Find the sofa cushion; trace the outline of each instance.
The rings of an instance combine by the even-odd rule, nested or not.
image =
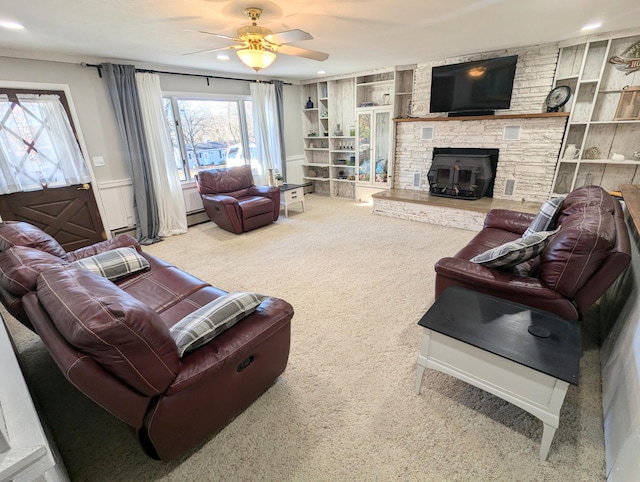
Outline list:
[[[185,353],[205,344],[227,329],[231,327],[246,316],[254,312],[266,296],[253,293],[241,292],[234,292],[221,296],[183,318],[169,329],[178,349],[179,356],[182,357]]]
[[[539,255],[549,243],[550,239],[558,230],[549,231],[534,233],[525,237],[520,238],[484,252],[474,257],[470,261],[475,263],[484,265],[491,268],[510,268],[529,260]]]
[[[81,267],[110,280],[114,281],[129,275],[149,268],[149,264],[147,260],[139,254],[134,247],[122,247],[101,253],[74,261],[71,265]]]
[[[38,249],[22,246],[13,246],[0,254],[0,284],[7,291],[16,296],[20,297],[31,291],[35,291],[37,286],[37,279],[39,274],[46,269],[67,263],[58,257]]]
[[[270,198],[259,196],[253,196],[251,197],[246,197],[239,199],[239,204],[242,214],[243,219],[245,219],[264,214],[272,214],[274,207],[274,205]]]
[[[554,228],[561,211],[564,199],[564,197],[556,197],[544,202],[537,214],[523,234],[524,237],[537,232],[547,231]]]
[[[25,222],[17,221],[5,221],[0,223],[0,251],[4,251],[14,246],[23,246],[41,250],[59,258],[66,259],[66,252],[62,247],[54,238],[37,227]]]
[[[149,397],[164,392],[179,371],[179,359],[175,345],[168,329],[156,313],[143,303],[129,295],[110,281],[87,270],[69,265],[50,268],[39,275],[37,286],[37,296],[42,306],[48,313],[60,335],[74,348],[89,356],[104,369],[137,391]]]
[[[562,226],[558,233],[550,242],[541,257],[539,277],[548,287],[566,297],[571,298],[595,272],[608,257],[616,242],[616,229],[614,217],[608,210],[595,206],[590,206],[573,213],[562,221]]]

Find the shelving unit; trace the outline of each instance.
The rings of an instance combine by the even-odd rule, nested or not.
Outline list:
[[[407,118],[412,116],[413,87],[415,64],[411,66],[399,67],[396,69],[395,88],[394,115],[395,118]]]
[[[358,118],[357,157],[357,183],[362,186],[377,188],[389,188],[391,183],[391,173],[393,162],[393,139],[392,106],[381,107],[361,108],[357,111]]]
[[[623,110],[619,109],[621,95],[629,91],[625,86],[638,86],[640,82],[640,73],[627,73],[620,70],[620,64],[609,62],[614,57],[621,57],[628,48],[640,41],[640,35],[620,38],[597,39],[561,48],[554,85],[568,85],[573,93],[565,108],[570,114],[553,182],[552,195],[566,194],[576,187],[586,184],[597,184],[608,190],[617,190],[620,183],[634,184],[640,163],[634,155],[640,148],[640,120],[634,118],[635,106]],[[571,143],[581,151],[576,159],[567,159],[564,154]],[[618,159],[621,154],[625,160]]]
[[[314,192],[331,196],[357,199],[361,190],[375,192],[390,187],[392,182],[393,152],[393,118],[408,118],[410,114],[410,103],[412,99],[414,66],[402,66],[394,69],[358,74],[347,77],[311,82],[302,86],[303,106],[311,99],[314,108],[303,108],[303,127],[305,147],[305,161],[303,165],[303,179],[313,183]],[[371,116],[369,120],[373,126],[371,152],[364,153],[360,126],[357,121],[363,113]],[[363,169],[365,157],[372,155],[377,156],[367,175],[361,176],[359,171]],[[376,178],[375,164],[385,166],[383,171]],[[383,126],[381,131],[375,126]]]

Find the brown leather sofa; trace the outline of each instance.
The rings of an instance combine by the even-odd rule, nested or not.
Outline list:
[[[221,228],[236,234],[240,234],[270,224],[278,219],[280,210],[280,188],[271,186],[255,186],[250,165],[245,165],[236,167],[205,170],[201,171],[195,176],[197,189],[202,199],[205,211],[210,219]]]
[[[176,344],[169,331],[170,327],[197,309],[222,296],[225,292],[143,251],[133,238],[126,235],[66,254],[54,239],[38,229],[25,223],[0,222],[0,285],[5,305],[36,331],[67,379],[84,394],[132,428],[143,448],[151,457],[168,460],[182,455],[221,429],[267,390],[286,367],[289,352],[292,306],[284,300],[268,297],[250,314],[207,343],[179,357]],[[71,265],[71,261],[108,250],[116,246],[133,246],[149,264],[148,268],[113,282],[85,269]]]
[[[554,313],[567,319],[578,320],[589,307],[596,302],[628,265],[631,257],[629,236],[620,202],[598,186],[585,186],[572,191],[564,200],[556,225],[559,229],[539,256],[511,269],[492,268],[468,261],[480,253],[521,237],[533,219],[535,215],[512,211],[495,209],[487,213],[483,229],[462,249],[452,257],[440,259],[435,265],[436,277],[435,297],[439,297],[448,286],[458,286],[506,299]]]

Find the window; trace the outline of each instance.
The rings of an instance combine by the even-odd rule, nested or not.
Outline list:
[[[190,181],[199,170],[217,167],[229,167],[244,164],[251,164],[254,176],[258,178],[263,175],[261,164],[257,158],[253,131],[252,102],[243,97],[219,99],[199,98],[190,98],[178,96],[169,96],[164,98],[165,112],[170,129],[175,161],[179,179],[183,181]]]

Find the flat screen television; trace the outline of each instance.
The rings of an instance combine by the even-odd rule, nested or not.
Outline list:
[[[432,67],[432,76],[430,106],[430,113],[446,112],[452,115],[474,115],[493,114],[496,109],[508,109],[510,106],[516,66],[518,55]]]

